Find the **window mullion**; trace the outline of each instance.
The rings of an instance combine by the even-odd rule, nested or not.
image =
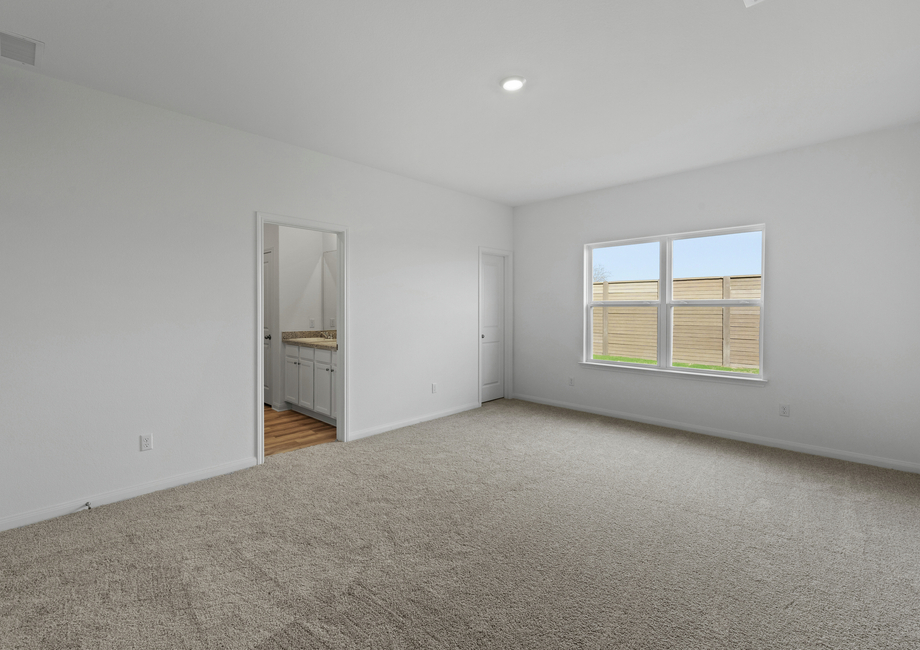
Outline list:
[[[613,307],[620,306],[624,307],[635,306],[648,306],[650,307],[659,305],[660,301],[645,301],[639,300],[633,301],[621,300],[619,301],[593,301],[588,304],[589,307]]]
[[[584,332],[583,357],[586,361],[593,358],[592,314],[593,300],[592,253],[587,247],[584,252],[583,267],[585,282],[584,295],[586,307],[584,314],[584,321],[583,326]]]
[[[670,310],[668,306],[671,300],[671,284],[670,280],[671,266],[671,239],[667,237],[661,240],[660,254],[659,309],[658,319],[659,329],[659,342],[658,367],[667,368],[670,364],[670,334],[671,330],[670,319]]]
[[[713,307],[762,307],[762,299],[702,299],[698,300],[672,300],[668,302],[668,306],[685,306],[689,307],[693,306],[704,307],[712,306]]]

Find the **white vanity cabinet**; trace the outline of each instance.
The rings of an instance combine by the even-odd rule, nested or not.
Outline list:
[[[284,401],[295,404],[299,403],[299,347],[291,345],[284,345]]]
[[[336,351],[317,349],[292,345],[285,345],[284,364],[284,395],[285,401],[333,419],[336,417],[335,390]]]
[[[285,379],[284,383],[285,401],[313,410],[314,406],[314,349],[310,348],[290,345],[285,345]]]
[[[330,417],[332,413],[332,387],[333,383],[332,362],[332,351],[317,349],[315,353],[314,378],[314,403],[313,410],[319,413]]]
[[[299,355],[299,405],[305,408],[314,410],[314,369],[315,365],[314,358],[314,350],[311,348],[305,348],[301,347]]]

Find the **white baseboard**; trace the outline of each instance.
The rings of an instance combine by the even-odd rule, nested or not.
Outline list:
[[[207,468],[152,481],[138,485],[93,495],[88,495],[72,501],[28,512],[0,518],[0,531],[8,530],[82,510],[88,501],[94,507],[116,502],[153,492],[245,469],[256,465],[256,457],[251,457]]]
[[[897,460],[777,439],[691,424],[659,418],[648,417],[624,412],[597,408],[531,396],[517,394],[515,399],[628,420],[698,433],[814,455],[920,474],[920,463]]]
[[[436,419],[477,408],[482,405],[478,403],[473,403],[440,412],[385,425],[362,430],[356,432],[351,430],[348,434],[348,442],[352,441],[419,423]]]

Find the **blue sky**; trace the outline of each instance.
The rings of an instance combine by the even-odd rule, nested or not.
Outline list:
[[[760,274],[761,270],[762,232],[752,232],[674,240],[672,244],[673,278]],[[607,281],[648,280],[657,279],[659,274],[659,242],[593,249],[593,267],[600,265],[607,269]]]

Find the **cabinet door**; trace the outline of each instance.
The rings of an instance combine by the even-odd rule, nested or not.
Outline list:
[[[331,411],[331,388],[332,380],[331,363],[323,361],[316,361],[314,371],[314,403],[313,410],[324,415],[330,415]]]
[[[300,366],[299,395],[299,406],[313,410],[314,408],[314,361],[301,359],[299,362]]]
[[[284,397],[285,401],[297,404],[299,397],[299,367],[297,357],[292,357],[286,355],[284,359]]]
[[[331,368],[330,405],[330,414],[332,418],[338,419],[337,392],[337,356],[335,352],[333,352]]]

